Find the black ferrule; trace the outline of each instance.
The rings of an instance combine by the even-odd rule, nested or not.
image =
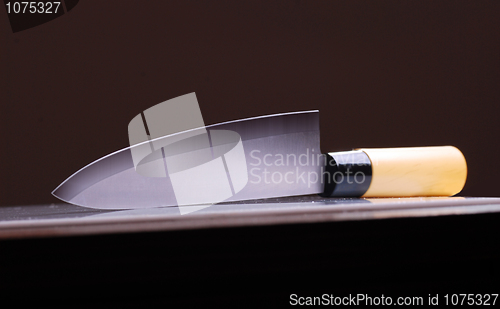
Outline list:
[[[326,161],[325,171],[323,175],[324,187],[324,192],[319,195],[326,197],[334,196],[353,197],[359,197],[366,193],[371,183],[372,175],[371,161],[365,152],[361,151],[348,151],[346,152],[326,153]]]

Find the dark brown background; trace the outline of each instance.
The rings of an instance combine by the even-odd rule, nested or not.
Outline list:
[[[497,139],[500,93],[500,1],[211,1],[83,1],[68,13],[45,24],[12,34],[6,12],[0,12],[0,125],[0,153],[1,205],[31,204],[58,202],[49,194],[57,185],[81,167],[106,154],[128,145],[127,123],[141,111],[164,100],[196,91],[206,124],[273,113],[315,109],[321,110],[322,151],[346,150],[355,147],[385,147],[439,145],[454,145],[461,149],[468,160],[469,172],[467,184],[461,195],[472,196],[499,196],[498,183],[500,146]]]

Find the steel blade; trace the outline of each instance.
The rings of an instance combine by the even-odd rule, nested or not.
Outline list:
[[[320,193],[323,189],[321,178],[323,164],[319,144],[319,111],[305,111],[270,115],[220,123],[159,138],[114,152],[95,161],[76,172],[55,189],[51,194],[64,201],[76,205],[100,209],[129,209],[189,205],[208,205],[225,201],[234,201]],[[133,159],[134,152],[151,147],[151,153],[138,166]]]

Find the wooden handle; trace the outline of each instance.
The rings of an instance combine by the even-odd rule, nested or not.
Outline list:
[[[452,146],[441,146],[437,147],[386,148],[364,148],[356,149],[365,152],[371,161],[372,173],[372,178],[368,189],[361,197],[400,197],[423,196],[451,196],[460,192],[465,185],[467,174],[467,167],[465,158],[460,150]]]

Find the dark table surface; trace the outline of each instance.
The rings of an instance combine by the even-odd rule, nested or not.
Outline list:
[[[320,296],[324,293],[338,295],[365,293],[370,295],[423,296],[450,293],[499,293],[500,286],[500,252],[498,245],[500,230],[500,198],[482,198],[326,199],[315,196],[298,197],[214,205],[182,215],[177,207],[113,211],[97,210],[66,204],[0,207],[0,290],[4,298],[40,306],[109,306],[216,304],[288,305],[292,293],[302,296]]]

